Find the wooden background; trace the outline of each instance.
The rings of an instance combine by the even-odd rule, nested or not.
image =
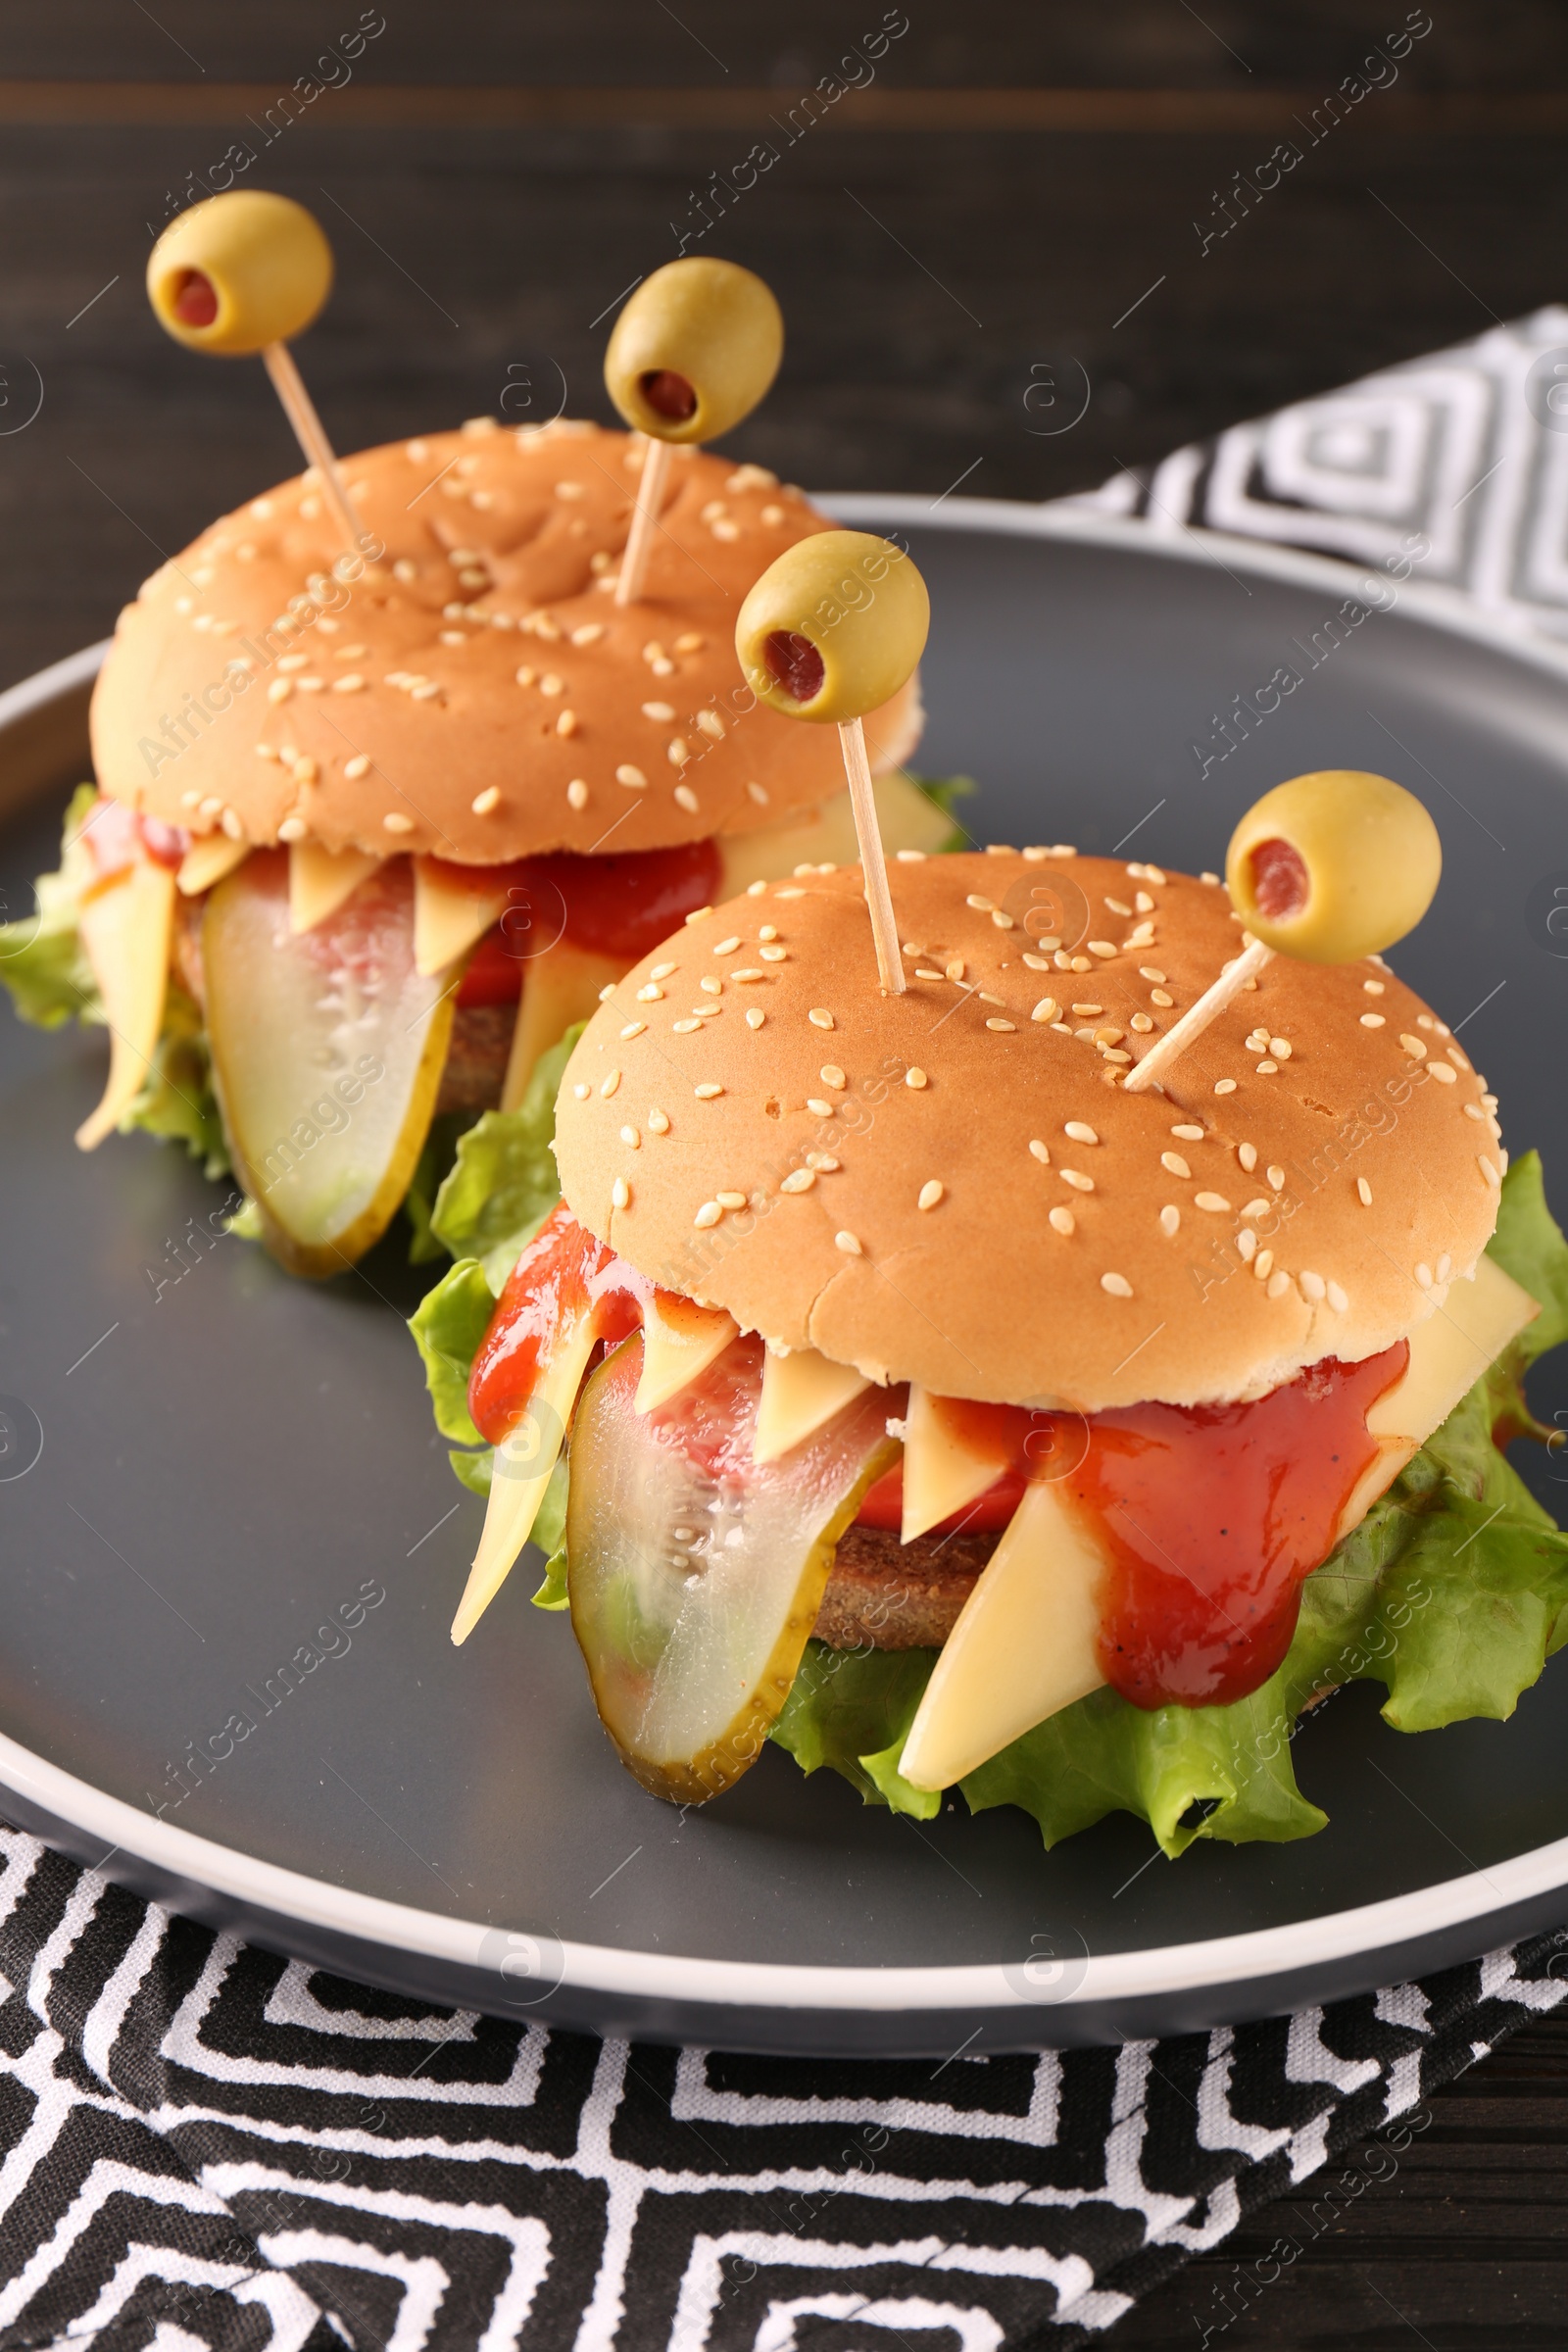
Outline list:
[[[470,0],[461,9],[379,0],[361,55],[345,59],[361,1],[15,0],[0,26],[0,685],[104,633],[134,585],[205,521],[298,463],[258,365],[196,360],[153,326],[140,282],[151,238],[244,141],[259,157],[235,184],[274,186],[312,205],[335,241],[338,289],[299,355],[332,434],[345,449],[498,408],[513,416],[608,413],[599,365],[618,293],[676,252],[701,191],[769,139],[780,158],[698,244],[761,270],[784,301],[790,342],[779,386],[730,446],[815,489],[872,487],[1042,498],[1088,486],[1200,434],[1568,295],[1568,13],[1552,0],[1439,0],[1393,85],[1373,92],[1229,235],[1200,248],[1223,188],[1260,164],[1407,14],[1406,0],[906,0],[907,22],[864,86],[789,143],[789,108],[884,23],[884,1]],[[1130,2316],[1112,2344],[1373,2352],[1514,2352],[1568,2345],[1568,2021],[1534,2026],[1444,2096],[1401,2166],[1242,2312],[1236,2273],[1291,2227],[1290,2204],[1274,2209]],[[1062,432],[1032,386],[1077,362],[1094,385],[1082,421]],[[336,80],[281,128],[280,100],[311,74]]]

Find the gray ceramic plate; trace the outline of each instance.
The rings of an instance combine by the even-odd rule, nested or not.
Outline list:
[[[136,1138],[81,1158],[69,1139],[101,1084],[102,1036],[28,1032],[0,1012],[0,1803],[9,1816],[145,1893],[287,1951],[429,1998],[588,2027],[774,2050],[950,2052],[1175,2031],[1280,2010],[1459,1959],[1568,1913],[1568,1659],[1559,1660],[1513,1719],[1404,1739],[1381,1725],[1370,1689],[1346,1692],[1297,1742],[1298,1779],[1333,1818],[1321,1837],[1289,1847],[1200,1845],[1171,1866],[1124,1815],[1046,1854],[1022,1814],[898,1821],[772,1750],[723,1801],[683,1816],[645,1796],[616,1764],[596,1723],[569,1630],[530,1609],[526,1562],[462,1652],[446,1640],[480,1511],[451,1481],[401,1320],[422,1287],[385,1244],[355,1278],[310,1289],[206,1223],[222,1199],[176,1152]],[[1409,589],[1333,643],[1326,629],[1357,576],[1331,562],[1021,507],[840,500],[846,518],[906,526],[934,593],[926,766],[983,778],[981,833],[1217,866],[1234,817],[1270,781],[1322,764],[1390,769],[1423,793],[1443,825],[1448,867],[1437,907],[1397,961],[1463,1034],[1502,1098],[1510,1147],[1538,1144],[1568,1187],[1568,960],[1544,922],[1556,882],[1568,885],[1568,663],[1519,651],[1436,596]],[[51,855],[63,787],[82,772],[90,651],[0,700],[0,873],[13,912]],[[1285,663],[1304,682],[1259,720],[1256,692]],[[1255,712],[1229,758],[1214,723],[1242,696]],[[1027,1311],[999,1279],[997,1313]]]

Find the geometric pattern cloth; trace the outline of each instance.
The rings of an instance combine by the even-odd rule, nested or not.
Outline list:
[[[96,2344],[105,2352],[1060,2352],[1099,2340],[1134,2300],[1257,2207],[1377,2133],[1379,2152],[1313,2205],[1324,2220],[1398,2161],[1425,2095],[1568,1989],[1549,1970],[1561,1935],[1372,1995],[1247,2027],[1103,2049],[920,2062],[774,2059],[619,2042],[420,2006],[276,1957],[146,1904],[15,1831],[0,1837],[0,2348]]]
[[[1558,1934],[1379,1994],[1247,2027],[1104,2049],[921,2062],[771,2059],[616,2042],[420,2006],[275,1957],[147,1905],[16,1832],[0,1834],[0,2352],[96,2344],[113,2352],[1063,2352],[1101,2339],[1134,2301],[1257,2208],[1374,2136],[1374,2148],[1311,2206],[1322,2228],[1407,2144],[1426,2095],[1567,1992]],[[1568,639],[1568,311],[1553,309],[1187,448],[1069,504],[1144,518],[1154,534],[1200,525],[1377,564],[1416,530],[1431,542],[1420,572],[1521,633]]]
[[[1552,306],[1442,353],[1386,368],[1343,388],[1177,450],[1156,466],[1121,471],[1100,490],[1059,503],[1143,518],[1156,535],[1200,524],[1239,536],[1290,544],[1369,565],[1397,553],[1403,535],[1420,531],[1431,545],[1418,569],[1421,581],[1447,588],[1518,633],[1568,639],[1568,309]]]

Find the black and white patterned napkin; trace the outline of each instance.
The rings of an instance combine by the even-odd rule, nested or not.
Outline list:
[[[1562,2000],[1564,1934],[1357,2000],[1231,2031],[1057,2055],[819,2063],[618,2043],[420,2007],[284,1961],[150,1907],[13,1831],[0,1834],[0,2352],[99,2339],[104,2352],[1058,2352],[1099,2339],[1136,2299],[1263,2203],[1373,2136],[1366,2176],[1339,2174],[1311,2209],[1329,2222],[1419,2129],[1421,2102],[1522,2020]],[[1376,562],[1416,529],[1432,543],[1422,572],[1519,629],[1568,639],[1568,311],[1554,310],[1185,450],[1080,502],[1171,530],[1196,523]]]

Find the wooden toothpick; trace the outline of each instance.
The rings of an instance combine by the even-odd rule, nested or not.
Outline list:
[[[368,535],[353,510],[337,460],[287,344],[276,340],[262,347],[262,356],[273,386],[309,465],[317,469],[323,491],[346,539],[349,552],[363,557]]]
[[[1152,1087],[1244,988],[1273,960],[1275,951],[1251,938],[1242,954],[1177,1022],[1128,1073],[1122,1091],[1137,1092]]]
[[[906,989],[861,719],[858,716],[839,723],[839,734],[851,798],[881,988],[885,994],[903,994]]]
[[[649,435],[644,442],[645,454],[633,515],[615,588],[614,601],[618,607],[640,601],[671,458],[671,444]]]

